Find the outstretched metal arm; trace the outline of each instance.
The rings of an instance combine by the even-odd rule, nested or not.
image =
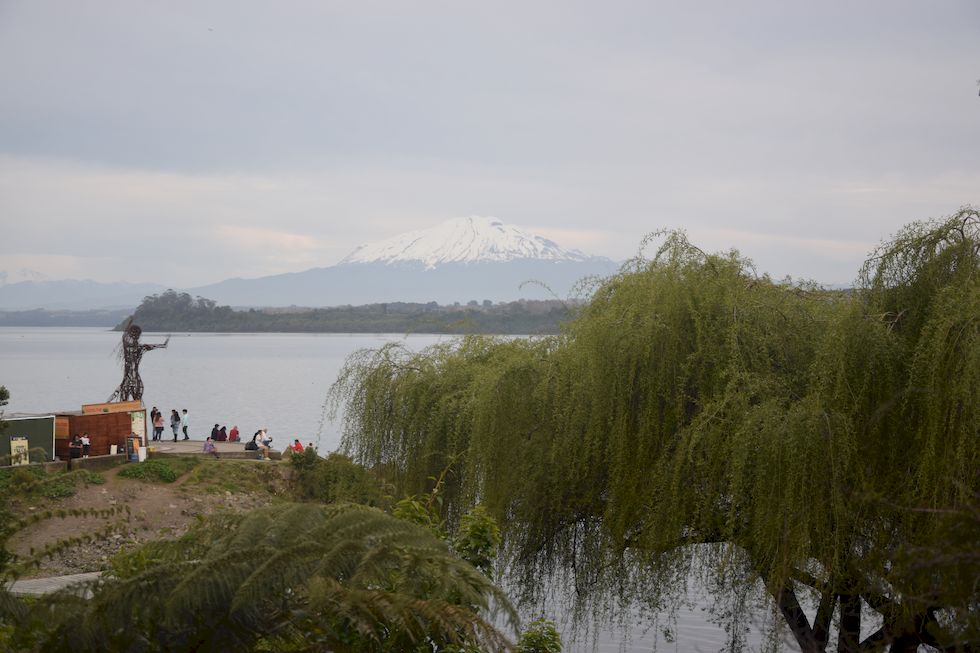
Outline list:
[[[119,387],[110,398],[110,401],[142,400],[143,384],[139,374],[139,364],[144,353],[150,350],[167,347],[170,339],[169,335],[163,343],[151,344],[139,344],[139,338],[143,330],[130,319],[127,323],[119,350],[119,354],[124,364],[124,372],[123,379]]]
[[[143,350],[147,351],[159,348],[166,348],[170,339],[169,335],[163,343],[153,344],[146,344],[140,345]]]

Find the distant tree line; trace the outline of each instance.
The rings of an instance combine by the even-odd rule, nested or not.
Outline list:
[[[169,290],[146,297],[132,315],[134,322],[149,331],[232,332],[394,333],[481,334],[558,334],[559,324],[572,316],[575,306],[558,300],[525,300],[494,304],[488,300],[449,305],[397,302],[323,308],[296,307],[236,310],[229,306],[220,306],[213,300]],[[124,327],[125,318],[116,327],[116,331]]]

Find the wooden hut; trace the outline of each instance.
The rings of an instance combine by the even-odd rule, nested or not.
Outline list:
[[[69,443],[73,436],[87,433],[91,442],[90,456],[95,456],[110,454],[112,445],[116,445],[118,453],[125,452],[125,439],[134,432],[146,442],[146,431],[145,412],[141,401],[128,401],[97,404],[82,405],[82,411],[57,413],[55,424],[55,451],[58,458],[66,459],[70,457]]]

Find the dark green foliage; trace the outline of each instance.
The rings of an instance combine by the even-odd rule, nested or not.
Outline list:
[[[291,473],[291,487],[293,495],[297,500],[325,503],[346,502],[377,507],[383,506],[383,498],[380,482],[365,468],[355,463],[348,457],[338,453],[331,453],[325,458],[320,458],[315,449],[307,448],[303,452],[292,454],[289,458]]]
[[[4,504],[0,504],[0,551],[0,651],[15,651],[53,650],[49,647],[43,647],[41,643],[52,625],[46,600],[13,596],[7,590],[7,582],[15,580],[27,569],[34,567],[43,559],[72,550],[82,543],[105,539],[118,529],[123,520],[128,518],[129,510],[125,507],[113,507],[101,509],[89,509],[79,508],[51,510],[35,513],[21,519],[14,519]],[[107,524],[100,532],[82,534],[47,543],[41,551],[32,551],[29,558],[19,558],[7,551],[6,544],[11,535],[23,529],[47,520],[55,519],[91,517],[104,520],[114,516],[122,517],[119,522]],[[79,602],[78,598],[66,595],[55,599],[64,615],[70,614],[69,610]]]
[[[779,284],[758,275],[736,252],[708,256],[677,233],[669,233],[652,259],[635,259],[597,289],[591,301],[560,335],[524,341],[471,337],[413,353],[395,344],[351,356],[333,391],[346,405],[345,444],[358,462],[387,469],[399,492],[427,492],[434,474],[453,465],[444,486],[442,517],[453,524],[478,498],[503,525],[504,546],[521,587],[532,587],[548,578],[571,578],[578,608],[639,599],[657,608],[692,564],[714,571],[718,581],[744,593],[760,579],[803,650],[824,651],[834,610],[847,613],[839,650],[856,650],[854,606],[864,602],[881,612],[886,625],[873,636],[900,649],[913,643],[948,645],[958,632],[938,623],[938,608],[976,623],[976,594],[944,593],[942,604],[921,600],[908,567],[894,564],[905,551],[953,552],[942,510],[976,506],[980,479],[980,213],[966,208],[948,220],[912,225],[873,255],[855,292],[843,293]],[[808,622],[797,602],[798,582],[808,585],[822,597],[818,618]],[[954,587],[955,566],[933,568],[936,586]]]
[[[560,636],[553,622],[542,617],[530,623],[521,635],[519,640],[517,649],[518,653],[562,653],[562,644]]]
[[[484,650],[500,651],[509,648],[503,637],[476,613],[487,609],[489,600],[506,607],[506,598],[480,573],[451,553],[446,545],[423,529],[368,507],[345,505],[325,506],[307,503],[282,505],[245,514],[209,517],[177,541],[159,541],[116,558],[113,568],[118,576],[95,589],[94,599],[80,604],[62,596],[50,599],[49,625],[41,630],[46,650],[100,651],[109,650],[327,650],[337,652],[408,651],[427,641],[426,650],[444,650],[449,644],[478,645]]]
[[[556,333],[561,322],[572,316],[572,309],[567,303],[555,300],[525,300],[499,304],[456,306],[398,302],[368,305],[310,309],[298,308],[237,311],[228,306],[218,306],[211,300],[169,290],[161,294],[145,298],[131,318],[146,331],[265,332],[380,333],[477,333],[522,334]],[[119,323],[117,330],[123,329],[129,318]]]
[[[886,561],[895,567],[891,577],[897,591],[922,603],[943,606],[948,615],[951,627],[946,632],[936,629],[934,634],[950,647],[965,647],[968,643],[980,641],[980,620],[977,613],[980,608],[980,494],[969,503],[931,512],[934,518],[935,537],[901,546],[892,560]],[[914,615],[905,615],[910,621],[914,621]]]
[[[195,457],[175,457],[171,458],[148,459],[144,462],[127,465],[118,473],[119,477],[154,482],[173,483],[181,476],[199,463],[199,459]]]
[[[435,505],[425,497],[415,495],[398,500],[392,508],[392,515],[398,518],[425,528],[440,538],[446,539],[445,525]]]
[[[489,577],[493,579],[493,563],[496,557],[502,540],[499,526],[496,521],[483,506],[478,505],[462,516],[458,530],[452,540],[453,549],[465,560]]]

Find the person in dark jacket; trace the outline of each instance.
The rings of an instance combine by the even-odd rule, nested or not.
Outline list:
[[[212,441],[217,441],[218,437],[220,433],[219,428],[219,424],[216,423],[213,428],[210,435]]]

